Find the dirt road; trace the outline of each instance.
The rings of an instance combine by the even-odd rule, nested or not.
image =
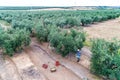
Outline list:
[[[31,60],[37,67],[42,73],[44,73],[48,79],[49,80],[57,80],[55,79],[60,80],[74,80],[72,79],[77,80],[81,80],[80,77],[78,77],[75,73],[63,66],[56,67],[57,71],[55,73],[51,73],[50,70],[50,68],[55,67],[55,62],[56,60],[52,57],[49,56],[47,52],[46,54],[46,50],[45,52],[37,43],[33,42],[32,41],[30,48],[29,48],[25,50],[26,52],[29,56]],[[47,70],[42,68],[42,64],[44,64],[44,63],[49,65],[49,66]]]

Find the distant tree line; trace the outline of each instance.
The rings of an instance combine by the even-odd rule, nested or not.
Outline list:
[[[48,7],[36,6],[21,6],[23,7],[19,6],[14,7],[8,6],[7,7],[5,6],[1,7],[0,6],[0,10],[25,10],[38,9],[43,9],[56,8],[62,8],[66,9],[70,7]]]

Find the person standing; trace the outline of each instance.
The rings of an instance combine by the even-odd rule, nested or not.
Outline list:
[[[81,51],[78,49],[76,53],[77,62],[79,62],[80,61]]]

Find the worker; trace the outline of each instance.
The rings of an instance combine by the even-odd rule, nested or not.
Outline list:
[[[77,62],[79,62],[80,61],[81,51],[78,49],[76,53]]]

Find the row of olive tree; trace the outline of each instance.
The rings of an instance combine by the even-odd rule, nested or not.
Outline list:
[[[120,75],[119,77],[120,73],[120,42],[117,41],[109,42],[102,39],[96,39],[98,40],[93,40],[92,43],[92,48],[91,50],[93,54],[92,53],[91,64],[91,71],[98,75],[101,75],[106,77],[106,80],[108,79],[109,80],[120,80]]]
[[[75,52],[79,47],[80,50],[83,46],[83,42],[85,41],[85,32],[81,31],[83,30],[79,31],[75,30],[76,29],[66,30],[62,29],[55,26],[48,25],[50,26],[45,27],[39,24],[38,24],[36,28],[36,34],[37,38],[40,42],[45,41],[46,41],[50,42],[51,46],[55,48],[56,50],[57,51],[63,55],[61,56],[65,56],[71,52]]]
[[[1,34],[0,41],[0,47],[3,51],[3,53],[8,55],[11,56],[15,53],[13,52],[16,52],[21,51],[24,47],[29,45],[30,41],[29,32],[25,30],[27,29],[18,29],[20,28],[14,29],[9,29],[6,31],[4,31],[1,27],[0,30],[0,36]]]
[[[66,27],[83,26],[88,25],[86,24],[91,24],[95,22],[99,22],[104,21],[111,19],[114,19],[120,16],[120,11],[118,10],[90,10],[92,11],[88,10],[83,10],[85,11],[80,10],[78,11],[39,11],[41,12],[37,11],[34,12],[30,11],[31,12],[25,11],[1,11],[0,14],[0,20],[4,20],[8,22],[9,24],[10,22],[15,29],[16,26],[21,28],[25,27],[32,32],[31,26],[34,27],[33,25],[37,23],[37,21],[41,20],[43,21],[45,26],[48,25],[56,25],[58,27],[62,27],[62,28]]]

